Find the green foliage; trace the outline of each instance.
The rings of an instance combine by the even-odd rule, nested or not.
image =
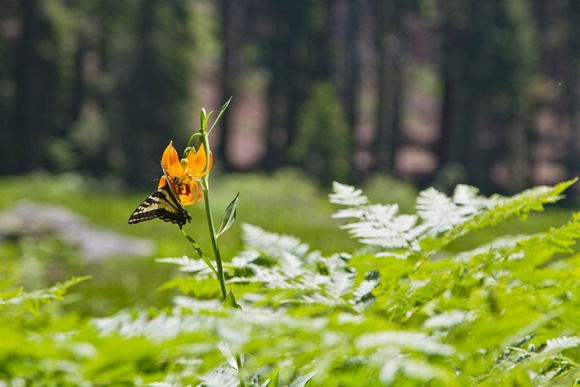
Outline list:
[[[290,158],[308,173],[315,177],[324,185],[328,185],[334,180],[350,180],[351,166],[351,138],[342,108],[337,97],[336,90],[331,83],[321,82],[313,87],[312,95],[304,104],[298,118],[297,132],[294,137],[294,143],[290,150]]]
[[[77,284],[90,278],[90,276],[78,278],[72,278],[72,279],[63,283],[59,283],[47,289],[44,289],[28,293],[23,291],[22,286],[12,291],[0,294],[0,310],[21,305],[25,307],[32,312],[37,313],[40,305],[50,302],[52,300],[62,300],[68,289]]]
[[[580,293],[580,257],[573,248],[580,235],[580,213],[572,215],[566,224],[532,235],[504,235],[462,251],[448,250],[450,244],[511,218],[526,219],[531,211],[543,210],[543,204],[557,201],[572,181],[552,187],[537,187],[511,197],[481,197],[473,187],[458,186],[451,198],[431,188],[418,194],[414,214],[399,214],[397,205],[373,205],[360,190],[336,183],[330,200],[341,206],[335,216],[353,220],[342,227],[365,245],[359,252],[324,254],[295,237],[269,232],[252,225],[242,224],[244,249],[223,265],[230,294],[224,305],[214,271],[199,257],[159,258],[158,266],[176,265],[183,274],[165,284],[164,289],[177,289],[184,294],[176,297],[173,306],[160,309],[131,308],[105,318],[80,319],[65,313],[54,302],[39,308],[37,314],[23,313],[17,308],[0,309],[0,382],[14,383],[70,385],[237,386],[242,373],[248,386],[341,386],[427,385],[440,386],[489,385],[572,385],[580,375]],[[2,300],[15,300],[23,294],[18,290],[1,294]],[[68,283],[43,293],[59,295]]]
[[[236,217],[236,207],[238,202],[239,196],[239,192],[236,196],[224,211],[219,229],[216,236],[220,235],[224,232],[231,227]]]

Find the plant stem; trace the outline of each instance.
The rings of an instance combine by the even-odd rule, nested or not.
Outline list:
[[[245,387],[245,382],[243,372],[243,364],[241,358],[242,357],[238,354],[235,355],[237,365],[238,367],[238,371],[240,383],[240,387]]]
[[[210,203],[209,194],[209,186],[206,174],[201,180],[205,207],[213,250],[217,268],[217,273],[221,288],[223,299],[224,301],[228,295],[227,291],[220,252],[219,251],[219,247],[217,240]],[[235,356],[238,369],[240,383],[240,387],[245,387],[245,382],[243,372],[243,365],[240,354],[236,354]]]
[[[208,226],[216,263],[217,267],[217,273],[221,288],[223,299],[224,301],[227,296],[227,289],[223,269],[222,262],[216,235],[215,227],[211,210],[209,194],[208,183],[206,175],[201,180],[206,216],[208,222]]]

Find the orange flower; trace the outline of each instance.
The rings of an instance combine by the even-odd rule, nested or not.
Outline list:
[[[170,141],[169,145],[165,150],[162,157],[162,163],[169,177],[172,181],[173,186],[181,201],[182,205],[191,205],[201,200],[202,196],[201,187],[197,179],[208,173],[212,166],[213,160],[211,151],[209,157],[209,166],[207,166],[207,158],[203,143],[197,153],[193,147],[185,159],[179,160],[177,152]],[[166,184],[166,179],[164,175],[160,181],[158,188],[160,188]]]

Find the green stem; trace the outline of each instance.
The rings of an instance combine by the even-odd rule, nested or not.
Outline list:
[[[221,288],[223,298],[224,302],[228,295],[219,247],[218,243],[210,204],[209,191],[209,172],[201,178],[201,184],[203,193],[207,222],[208,220],[208,225],[217,268],[217,273]],[[209,168],[210,154],[209,140],[208,139],[209,132],[206,131],[207,116],[204,110],[202,110],[200,135],[202,136],[198,142],[203,143],[206,154],[206,168]],[[245,384],[243,372],[243,366],[239,352],[235,356],[238,368],[240,383],[240,387],[245,387]],[[223,106],[221,111],[214,123],[215,124],[220,117],[232,98]],[[190,138],[190,147],[194,136]]]
[[[210,203],[207,175],[201,179],[201,183],[203,192],[206,216],[208,223],[209,231],[217,267],[217,273],[221,288],[223,299],[224,301],[227,296],[227,289],[223,269],[222,262],[216,235],[215,227],[212,214]]]
[[[238,354],[236,354],[235,357],[238,368],[238,371],[240,383],[240,387],[245,387],[245,382],[243,372],[243,366],[241,358],[242,357]]]

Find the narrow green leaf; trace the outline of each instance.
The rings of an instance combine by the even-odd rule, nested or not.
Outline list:
[[[239,191],[238,193],[231,203],[228,205],[223,214],[219,231],[217,233],[216,237],[218,237],[229,228],[233,223],[236,217],[236,208],[239,197]]]
[[[227,108],[233,97],[230,97],[227,102],[223,105],[216,119],[212,125],[208,132],[208,134],[211,133],[211,132]]]
[[[188,235],[183,229],[182,232],[184,235],[188,240],[194,249],[203,260],[213,272],[217,274],[217,271],[212,264],[210,260],[203,252],[200,247],[195,241],[195,240]]]
[[[242,309],[240,305],[236,301],[232,291],[230,291],[222,304],[223,309],[224,308],[233,308]]]
[[[312,372],[297,379],[288,387],[304,387],[308,382],[315,374],[317,372]]]
[[[278,386],[279,376],[279,370],[274,377],[267,382],[266,387],[276,387]]]

